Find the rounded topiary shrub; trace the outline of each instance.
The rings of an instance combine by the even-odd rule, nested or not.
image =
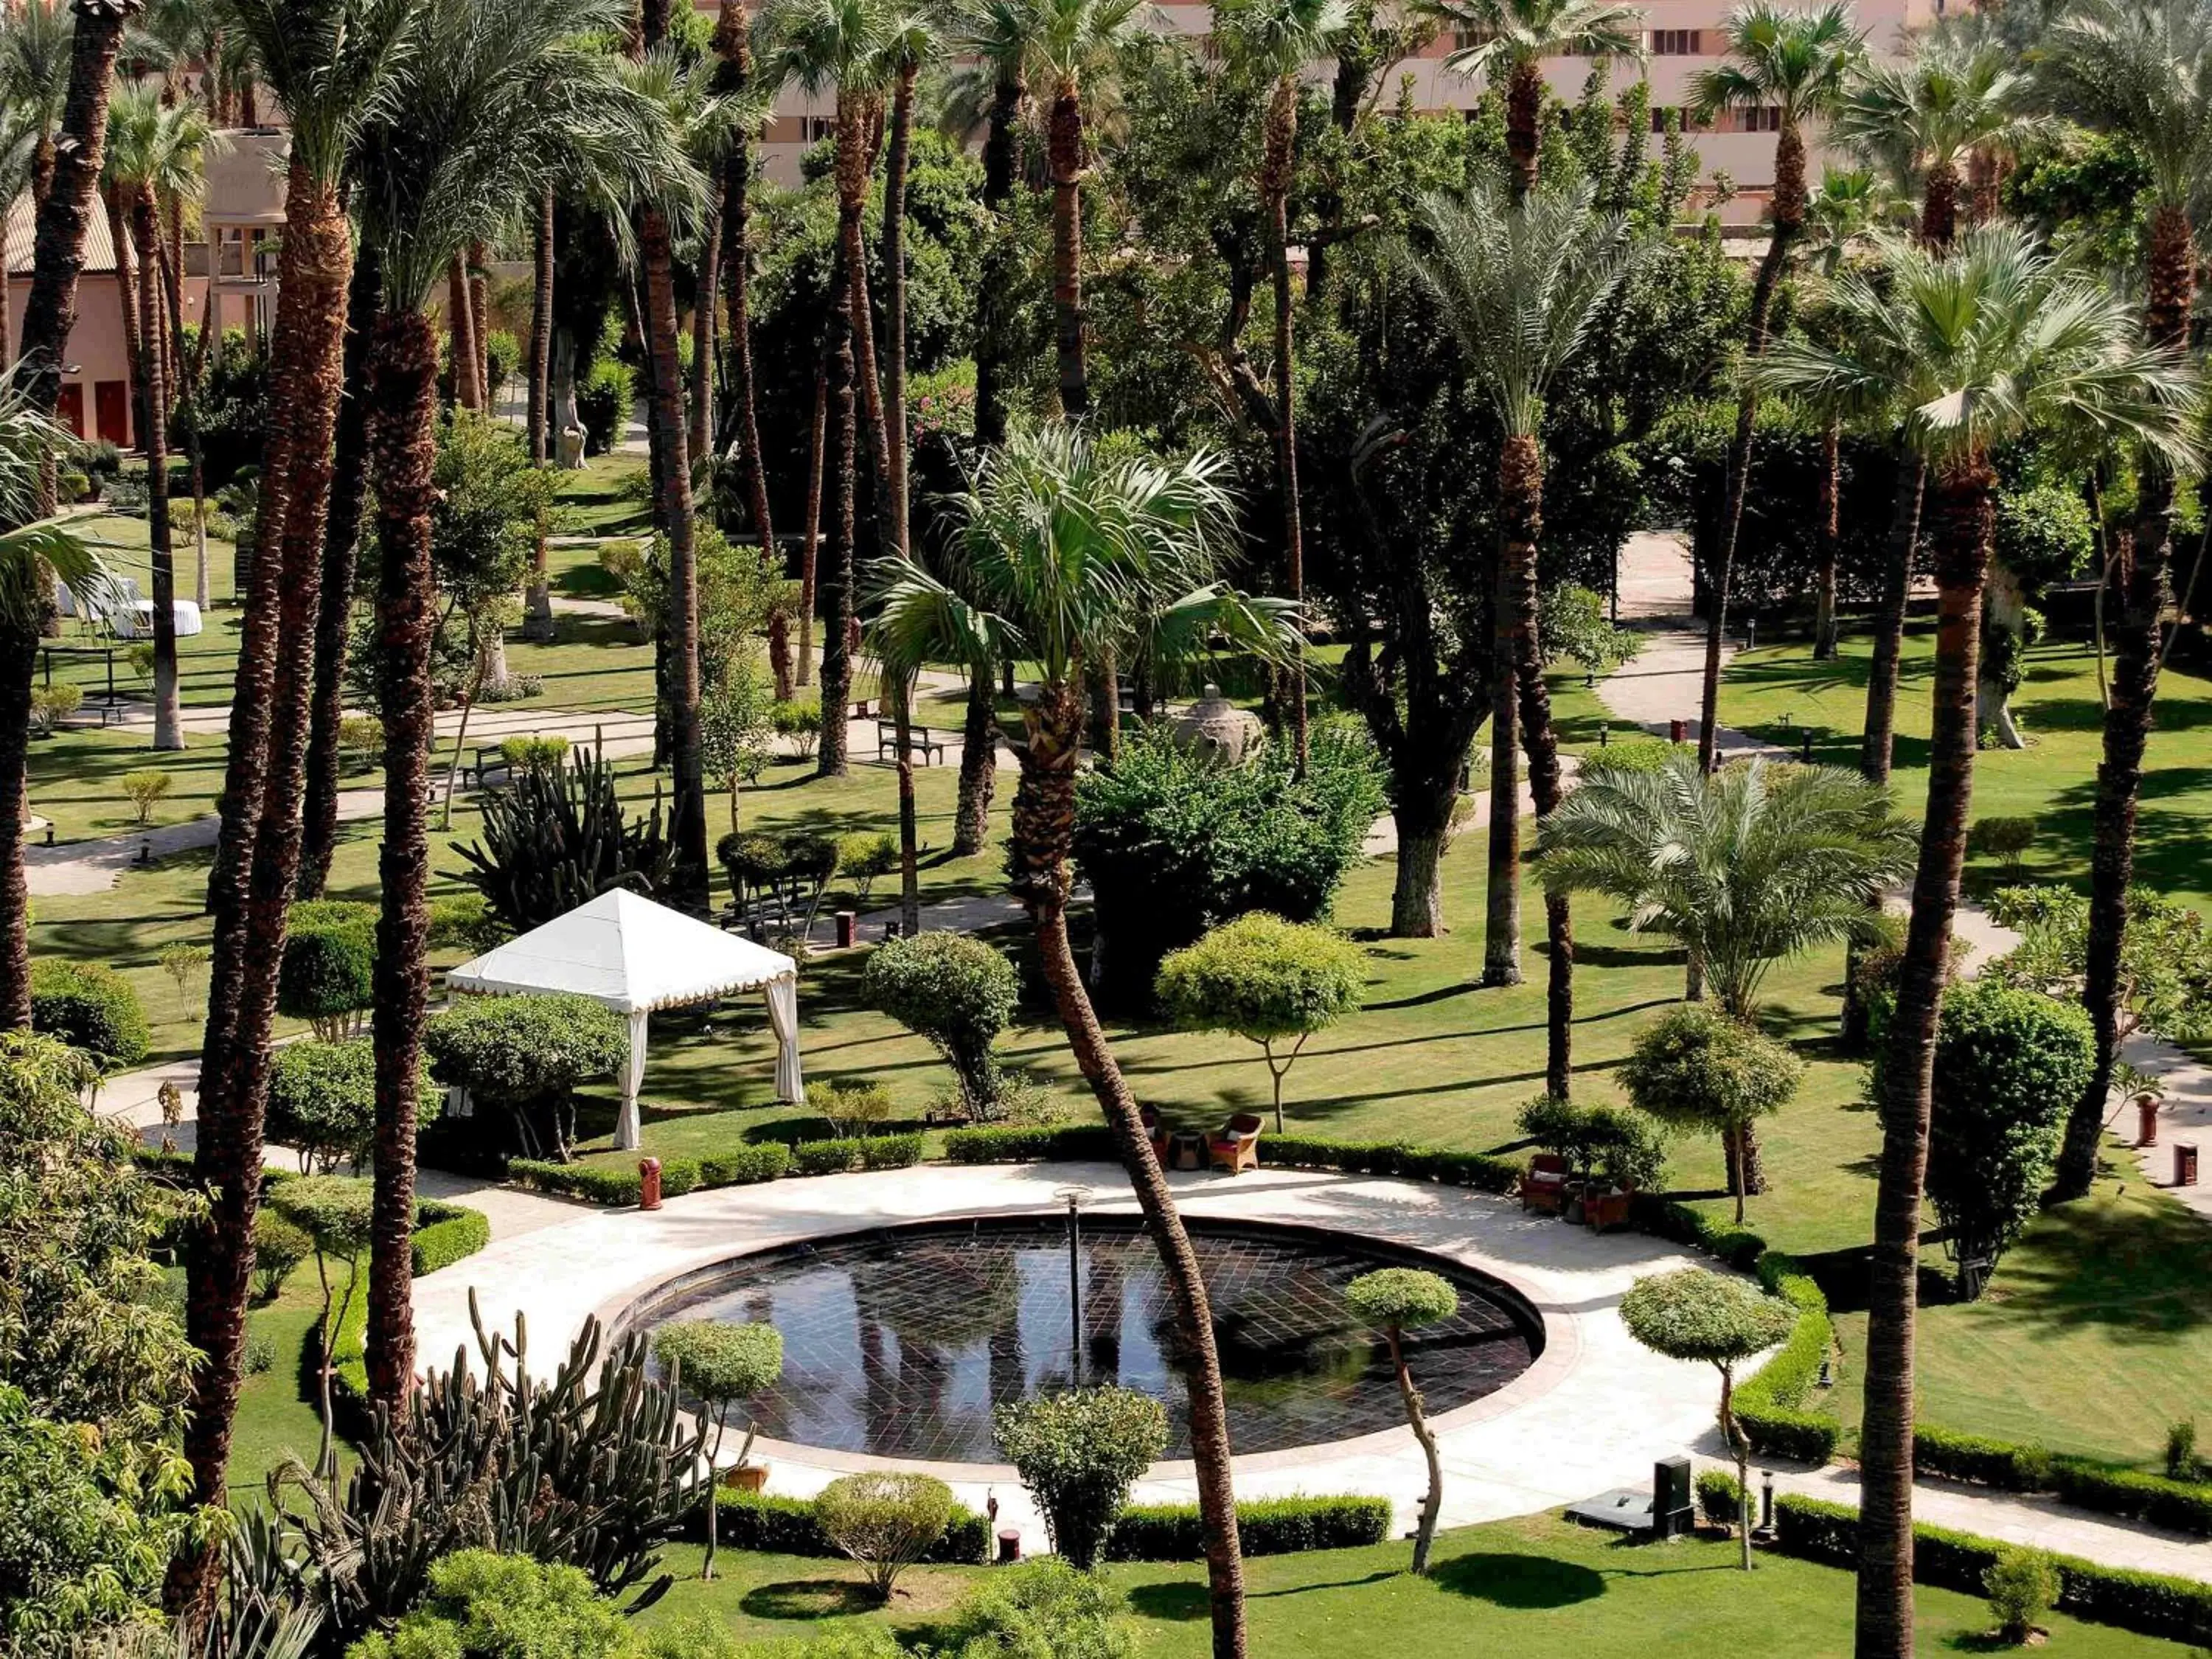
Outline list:
[[[830,1482],[816,1500],[815,1514],[823,1532],[844,1553],[862,1565],[878,1597],[888,1601],[901,1571],[922,1559],[944,1536],[953,1514],[953,1493],[945,1482],[920,1473],[882,1471],[847,1474]]]
[[[614,1074],[627,1060],[629,1043],[623,1017],[587,997],[515,995],[463,998],[453,1009],[432,1018],[425,1030],[424,1045],[438,1081],[468,1090],[478,1119],[506,1127],[510,1149],[526,1158],[554,1157],[566,1163],[575,1135],[573,1091],[580,1082]]]
[[[366,903],[316,900],[293,907],[277,984],[277,1010],[288,1017],[308,1021],[318,1036],[331,1041],[349,1032],[372,1003],[377,910]]]
[[[150,1048],[150,1029],[140,1000],[124,975],[101,963],[47,960],[33,963],[31,978],[33,1029],[91,1055],[106,1072],[135,1065],[144,1059]]]
[[[1019,999],[1019,978],[1012,963],[999,949],[973,936],[952,932],[936,932],[886,940],[869,958],[863,977],[863,992],[870,1004],[931,1042],[956,1074],[964,1103],[977,1118],[991,1116],[1000,1092],[1000,1070],[992,1048],[1012,1020]]]
[[[1107,1387],[1037,1396],[1000,1406],[994,1411],[994,1437],[1001,1454],[1014,1466],[1043,1516],[1054,1551],[1086,1571],[1099,1560],[1133,1483],[1164,1452],[1167,1438],[1166,1413],[1158,1400],[1129,1389]]]
[[[280,1047],[272,1060],[265,1122],[266,1139],[296,1151],[303,1174],[313,1169],[329,1174],[343,1159],[359,1168],[367,1162],[375,1125],[377,1096],[374,1044],[362,1036],[332,1042],[299,1042]],[[434,1101],[435,1086],[425,1065],[418,1079],[418,1103]]]

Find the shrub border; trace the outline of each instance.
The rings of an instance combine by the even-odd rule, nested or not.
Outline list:
[[[1350,1494],[1243,1501],[1235,1505],[1243,1553],[1249,1557],[1368,1546],[1385,1542],[1391,1534],[1394,1510],[1390,1498],[1372,1495]],[[1105,1544],[1104,1559],[1115,1561],[1191,1561],[1205,1558],[1204,1525],[1198,1504],[1135,1505],[1121,1511]]]
[[[844,1559],[844,1553],[819,1528],[814,1499],[718,1486],[715,1492],[718,1541],[721,1547],[793,1556]],[[991,1527],[988,1518],[956,1503],[945,1535],[921,1558],[927,1563],[948,1565],[981,1565],[990,1558]],[[701,1506],[690,1505],[679,1524],[680,1535],[693,1541],[705,1541]]]

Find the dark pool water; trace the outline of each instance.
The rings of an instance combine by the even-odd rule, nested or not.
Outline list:
[[[699,1318],[773,1322],[786,1338],[782,1380],[751,1403],[763,1434],[781,1440],[848,1451],[945,1462],[995,1462],[989,1425],[993,1404],[1080,1383],[1116,1383],[1159,1397],[1169,1413],[1170,1458],[1188,1455],[1189,1440],[1172,1315],[1152,1243],[1132,1222],[1085,1219],[1082,1227],[1079,1373],[1067,1231],[1064,1222],[966,1223],[886,1231],[741,1258],[671,1285],[625,1322],[630,1329]],[[1369,1252],[1329,1236],[1271,1227],[1193,1224],[1227,1383],[1232,1442],[1239,1454],[1278,1450],[1401,1426],[1404,1413],[1385,1346],[1346,1313],[1341,1291],[1355,1276],[1383,1265],[1441,1266],[1431,1260]],[[1512,1294],[1473,1273],[1450,1271],[1462,1298],[1458,1316],[1409,1340],[1409,1364],[1432,1414],[1493,1393],[1526,1369],[1542,1343],[1536,1319]]]

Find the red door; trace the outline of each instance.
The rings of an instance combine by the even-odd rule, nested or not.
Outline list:
[[[122,381],[100,381],[95,384],[94,393],[97,434],[100,440],[126,447],[129,441],[126,383]]]
[[[57,411],[58,418],[80,441],[85,436],[83,390],[80,383],[64,384],[59,391]]]

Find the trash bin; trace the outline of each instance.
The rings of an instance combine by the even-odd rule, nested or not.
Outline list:
[[[2198,1152],[2195,1143],[2175,1143],[2174,1147],[2174,1186],[2180,1188],[2194,1187],[2198,1178]]]
[[[662,1206],[661,1184],[662,1165],[659,1158],[647,1157],[640,1161],[641,1189],[640,1209],[645,1211],[656,1211]]]
[[[2138,1147],[2154,1146],[2158,1142],[2158,1116],[2160,1100],[2156,1095],[2146,1092],[2136,1095],[2136,1101],[2139,1119]]]

